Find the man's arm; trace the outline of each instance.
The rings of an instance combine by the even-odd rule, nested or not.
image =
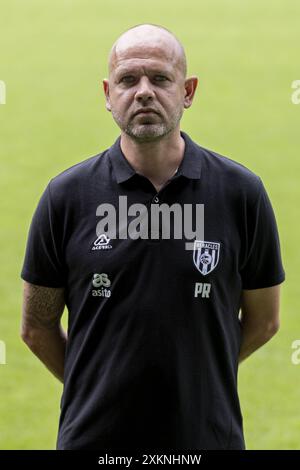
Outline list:
[[[59,380],[63,383],[64,364],[64,360],[67,337],[61,326],[60,320],[64,310],[65,302],[63,288],[52,288],[39,286],[31,284],[25,281],[24,283],[23,306],[21,332],[21,336],[23,340],[31,350]]]
[[[275,335],[279,328],[280,323],[279,316],[280,292],[280,284],[269,288],[249,290],[243,290],[242,294],[241,313],[242,340],[239,358],[239,363],[268,341]]]

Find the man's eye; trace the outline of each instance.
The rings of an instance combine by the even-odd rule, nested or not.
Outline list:
[[[133,76],[125,76],[121,78],[121,82],[125,83],[129,83],[129,84],[134,82],[135,81],[135,77]]]
[[[168,78],[162,75],[157,75],[153,78],[155,78],[155,81],[166,81],[167,79]]]

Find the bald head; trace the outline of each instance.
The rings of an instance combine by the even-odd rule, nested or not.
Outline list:
[[[115,121],[126,136],[138,143],[144,143],[157,141],[173,134],[179,138],[180,121],[184,110],[191,106],[198,81],[196,77],[186,77],[186,59],[183,47],[177,38],[169,31],[163,27],[151,24],[142,24],[129,29],[120,36],[112,47],[109,58],[109,77],[103,80],[103,84],[107,110],[111,112]]]
[[[161,49],[161,52],[165,57],[182,75],[185,79],[187,70],[185,52],[183,46],[173,33],[161,26],[150,24],[142,24],[133,27],[123,33],[113,45],[109,55],[109,74],[111,74],[119,62],[124,58],[132,57],[136,58],[140,56],[151,58],[153,53]]]

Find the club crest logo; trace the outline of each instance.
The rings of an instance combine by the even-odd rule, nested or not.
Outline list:
[[[202,275],[206,275],[212,272],[218,264],[220,251],[220,243],[205,241],[195,240],[194,244],[193,259],[195,265]]]

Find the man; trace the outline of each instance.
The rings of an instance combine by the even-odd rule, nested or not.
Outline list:
[[[29,347],[64,384],[57,449],[64,449],[244,449],[243,426],[237,390],[237,365],[271,338],[279,328],[279,285],[284,279],[276,224],[271,205],[260,179],[243,166],[195,144],[179,127],[183,110],[191,106],[197,85],[197,77],[186,78],[186,60],[182,45],[167,29],[153,25],[139,25],[123,33],[111,50],[109,61],[109,78],[103,81],[107,107],[121,130],[121,136],[110,149],[70,168],[50,181],[39,203],[31,224],[23,270],[24,294],[22,337]],[[194,251],[186,248],[186,238],[164,238],[160,228],[150,237],[113,237],[99,229],[102,203],[108,204],[120,212],[120,200],[126,196],[127,205],[141,204],[148,209],[176,203],[183,209],[188,205],[204,204],[204,238],[193,240]],[[69,313],[67,337],[59,322],[66,304]]]

